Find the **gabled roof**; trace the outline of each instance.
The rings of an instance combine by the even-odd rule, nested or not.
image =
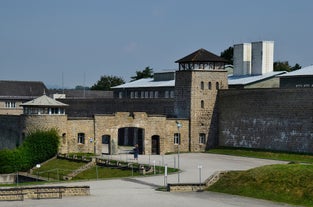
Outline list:
[[[228,61],[223,58],[212,53],[202,48],[198,50],[174,62],[176,63],[180,63],[195,62],[221,62],[228,63]]]
[[[313,76],[313,65],[309,66],[293,71],[279,76],[282,77],[287,77],[302,76]]]
[[[0,95],[1,97],[5,96],[24,97],[36,97],[41,96],[44,92],[48,92],[48,90],[45,85],[41,82],[37,81],[16,81],[0,80]]]
[[[20,105],[23,106],[40,106],[57,107],[63,107],[68,106],[68,105],[55,100],[56,99],[53,99],[45,95],[43,95],[35,99],[22,104]]]

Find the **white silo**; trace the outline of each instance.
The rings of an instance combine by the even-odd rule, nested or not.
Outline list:
[[[251,74],[254,75],[261,75],[273,71],[274,48],[274,42],[272,41],[261,41],[259,42],[253,42],[252,45],[252,65],[251,63],[252,70]]]
[[[234,76],[249,75],[251,74],[251,43],[241,43],[243,44],[238,44],[234,45],[234,64],[233,62],[234,69],[234,73],[233,71]]]

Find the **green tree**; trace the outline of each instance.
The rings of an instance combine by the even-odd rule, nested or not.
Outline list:
[[[25,171],[31,168],[35,165],[49,159],[57,154],[60,138],[56,129],[51,129],[46,131],[40,130],[36,130],[28,134],[21,146],[15,149],[11,150],[6,149],[4,150],[0,150],[0,173],[10,173],[18,171]]]
[[[282,61],[284,62],[276,61],[278,62],[274,62],[274,71],[285,71],[290,72],[296,70],[301,69],[301,67],[297,62],[293,67],[289,65],[288,61]]]
[[[233,47],[229,47],[229,48],[225,50],[222,52],[221,51],[220,57],[221,57],[229,61],[230,64],[233,64],[233,49],[234,49]]]
[[[75,87],[75,90],[85,90],[83,89],[88,90],[89,90],[89,87],[78,85]]]
[[[126,83],[125,82],[121,77],[113,76],[109,76],[103,75],[105,76],[101,76],[100,80],[89,89],[94,90],[111,90],[111,86],[112,87]]]
[[[294,65],[291,69],[292,71],[297,70],[302,68],[301,65],[300,66],[297,62],[295,65],[295,67]]]
[[[152,78],[153,76],[153,69],[148,66],[149,67],[147,67],[142,71],[136,71],[136,76],[131,77],[132,80],[130,81],[140,80],[138,79],[147,78]]]

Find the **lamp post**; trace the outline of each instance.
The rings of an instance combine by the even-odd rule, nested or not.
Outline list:
[[[180,183],[180,146],[179,148],[180,142],[180,129],[182,126],[182,124],[180,122],[176,121],[177,129],[178,129],[177,140],[178,138],[177,143],[177,153],[178,161],[177,160],[178,164],[177,162],[178,168],[178,183]]]
[[[199,164],[198,166],[199,172],[199,186],[201,190],[201,180],[202,182],[201,175],[202,165]]]
[[[36,179],[37,183],[39,179],[39,168],[42,166],[40,164],[36,164],[37,172],[37,181]]]

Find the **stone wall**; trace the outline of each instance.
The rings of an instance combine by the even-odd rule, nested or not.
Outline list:
[[[160,139],[160,155],[169,152],[174,152],[177,150],[177,146],[174,143],[174,134],[178,131],[176,123],[176,119],[169,119],[164,116],[156,115],[149,115],[144,112],[135,112],[131,117],[129,112],[119,112],[114,115],[99,115],[95,116],[95,136],[97,140],[97,147],[97,151],[101,151],[101,139],[102,135],[110,135],[114,146],[116,146],[118,142],[118,129],[125,127],[135,127],[144,129],[144,154],[150,154],[151,152],[152,141],[151,140],[152,136],[158,135]],[[182,151],[188,151],[188,141],[189,121],[182,119],[178,120],[185,126],[180,130],[182,142],[180,147]]]
[[[112,153],[119,153],[118,138],[118,129],[126,127],[144,128],[144,139],[142,145],[144,154],[151,154],[152,148],[152,136],[158,136],[160,145],[160,154],[177,151],[177,147],[174,143],[174,134],[178,132],[176,123],[177,119],[171,118],[161,115],[149,115],[144,112],[136,112],[132,113],[128,112],[119,112],[110,115],[100,114],[95,115],[92,117],[82,117],[70,118],[65,115],[34,115],[22,116],[22,131],[26,134],[29,130],[40,129],[47,129],[54,128],[58,129],[61,140],[60,153],[78,152],[102,154],[102,135],[109,135],[111,139],[111,147]],[[188,134],[189,130],[189,121],[186,119],[179,119],[183,126],[180,130],[181,136],[181,140],[180,151],[189,151],[189,138]],[[84,133],[85,137],[85,143],[78,143],[78,133]]]
[[[175,90],[176,96],[176,103],[175,112],[178,117],[182,117],[190,119],[189,128],[190,128],[189,135],[189,143],[190,151],[202,151],[217,144],[217,129],[216,102],[217,93],[219,89],[228,89],[227,74],[227,70],[185,70],[183,71],[177,71],[176,74]],[[200,143],[199,140],[200,133],[205,135],[206,143]]]
[[[88,186],[38,186],[36,187],[28,187],[10,188],[6,188],[0,189],[0,200],[16,200],[19,195],[19,194],[24,196],[21,198],[28,199],[34,199],[38,198],[38,192],[40,192],[40,197],[41,199],[46,198],[61,198],[64,196],[89,196],[90,194],[90,187]],[[63,192],[60,195],[59,192]]]
[[[174,116],[174,99],[159,99],[148,98],[146,99],[63,99],[59,101],[71,105],[66,109],[66,113],[70,117],[91,117],[95,114],[113,114],[116,112],[145,112],[149,114],[158,114],[170,116]]]
[[[296,152],[302,152],[313,153],[313,89],[247,89],[245,90],[224,90],[220,91],[218,99],[219,117],[219,146],[239,147]]]

